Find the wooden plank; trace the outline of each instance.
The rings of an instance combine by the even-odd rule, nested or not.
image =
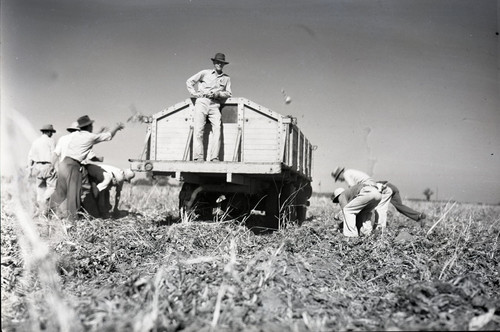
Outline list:
[[[223,125],[221,136],[222,141],[221,144],[221,150],[223,151],[223,155],[222,160],[227,161],[232,161],[234,156],[234,149],[238,133],[238,127],[237,123],[227,123]]]
[[[190,129],[189,127],[184,129],[186,130],[182,132],[164,133],[160,134],[155,137],[165,144],[169,144],[172,140],[177,140],[181,141],[185,139],[188,136]]]
[[[277,136],[276,132],[267,130],[249,130],[249,128],[245,128],[244,134],[244,138],[253,139],[257,139],[261,138],[265,140],[277,140]]]
[[[183,159],[184,151],[184,147],[180,147],[175,149],[171,149],[159,150],[157,153],[157,159],[160,160],[181,160]]]
[[[153,115],[154,120],[155,119],[161,119],[167,116],[173,116],[181,112],[186,112],[188,113],[192,111],[194,107],[193,106],[190,99],[187,99],[174,105],[164,110]]]
[[[256,151],[250,151],[246,150],[248,151],[245,151],[244,159],[245,157],[244,162],[262,162],[271,161],[275,162],[279,159],[277,155],[276,151],[271,151],[267,150],[261,151],[254,150]]]
[[[250,144],[245,144],[243,147],[245,151],[249,151],[254,150],[261,151],[268,150],[277,151],[277,147],[275,143],[276,142],[270,142],[269,144],[265,144],[257,141],[258,142],[253,142]]]
[[[304,137],[303,133],[299,131],[299,136],[298,155],[298,166],[297,170],[301,172],[303,172],[303,163],[304,157],[303,155]]]
[[[264,118],[260,117],[251,117],[245,116],[245,125],[253,126],[258,127],[258,126],[265,127],[276,127],[278,126],[278,122],[273,119]]]
[[[145,163],[150,163],[153,167],[153,171],[169,173],[183,172],[192,173],[219,173],[250,174],[279,174],[282,170],[282,164],[279,162],[206,162],[180,161],[167,161],[163,160],[159,161],[151,160],[152,161],[138,160],[130,160],[131,169],[138,171],[144,171],[144,167]]]
[[[282,115],[271,110],[267,108],[252,102],[246,99],[241,98],[239,101],[243,103],[245,111],[245,118],[247,114],[257,114],[255,115],[261,117],[270,118],[276,120],[280,117],[282,117]]]
[[[158,151],[166,150],[179,147],[180,148],[184,148],[186,144],[188,136],[184,137],[179,137],[166,140],[163,141],[168,142],[168,144],[163,144],[158,147],[157,150]]]
[[[245,157],[248,156],[272,156],[271,160],[275,161],[278,156],[278,153],[277,155],[276,150],[247,150],[249,149],[245,150]]]
[[[185,130],[191,127],[191,123],[183,121],[181,122],[163,123],[157,127],[158,134],[159,133],[163,133],[174,132],[178,133],[183,131],[186,135]]]
[[[245,155],[272,155],[274,156],[273,159],[273,161],[275,156],[276,158],[277,156],[277,150],[273,149],[265,149],[267,150],[260,149],[262,150],[256,149],[252,150],[246,149],[245,151]]]
[[[185,146],[185,143],[181,144],[169,145],[168,146],[164,145],[160,148],[156,150],[163,153],[166,153],[171,150],[173,151],[176,150],[184,150]]]
[[[243,141],[246,142],[255,142],[259,141],[266,142],[266,141],[275,143],[273,144],[277,146],[277,142],[276,137],[268,136],[264,135],[258,136],[260,135],[245,135]]]
[[[298,168],[298,133],[297,128],[298,127],[294,126],[292,132],[292,169],[297,170]]]
[[[191,110],[185,103],[181,103],[180,107],[183,108],[178,112],[170,112],[157,121],[156,139],[157,143],[157,148],[156,159],[171,160],[180,160],[184,159],[184,155],[189,153],[191,146],[186,147],[188,137],[192,123]]]
[[[245,140],[243,145],[244,149],[259,149],[260,147],[272,149],[277,149],[277,146],[276,141],[272,140],[259,140],[256,139],[252,140]]]
[[[270,133],[265,131],[259,132],[246,131],[244,136],[246,140],[253,140],[251,139],[260,140],[258,139],[267,140],[271,140],[276,142],[277,144],[277,135],[274,133]]]

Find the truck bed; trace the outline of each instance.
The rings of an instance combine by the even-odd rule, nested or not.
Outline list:
[[[190,98],[155,114],[150,118],[145,147],[140,159],[130,160],[132,169],[139,171],[151,171],[157,175],[170,175],[179,173],[262,174],[278,174],[283,171],[289,170],[305,179],[311,180],[312,158],[313,147],[309,141],[296,125],[296,119],[289,116],[284,116],[244,98],[229,98],[221,108],[222,123],[221,128],[221,147],[218,158],[221,162],[193,162],[193,149],[194,105]],[[208,152],[210,127],[205,130],[205,148]],[[210,160],[215,156],[207,156],[203,159]]]

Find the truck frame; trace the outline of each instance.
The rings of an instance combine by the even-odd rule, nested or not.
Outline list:
[[[261,215],[258,226],[270,229],[279,229],[288,222],[295,221],[300,225],[306,218],[306,212],[312,192],[312,156],[314,147],[300,130],[294,117],[282,115],[245,98],[229,98],[221,106],[222,125],[221,132],[221,145],[218,162],[201,162],[193,160],[194,106],[195,99],[187,99],[149,117],[145,121],[148,125],[144,149],[140,159],[129,159],[132,171],[151,172],[153,176],[171,176],[182,182],[182,188],[179,195],[179,211],[184,212],[192,212],[200,218],[211,219],[213,215],[222,212],[234,218],[246,215]],[[206,124],[204,140],[205,154],[210,150],[208,146],[210,131],[210,124]]]

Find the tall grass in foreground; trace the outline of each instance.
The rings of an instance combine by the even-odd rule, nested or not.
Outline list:
[[[292,226],[269,235],[256,235],[236,220],[194,222],[188,217],[179,223],[170,223],[179,216],[177,199],[179,187],[124,187],[120,209],[129,211],[129,215],[116,220],[86,219],[73,223],[58,219],[33,219],[15,205],[17,192],[9,197],[2,192],[2,329],[6,331],[40,330],[85,331],[259,331],[410,330],[500,329],[500,324],[496,310],[500,305],[499,263],[500,207],[446,202],[407,202],[429,216],[426,227],[422,228],[390,209],[387,231],[356,239],[343,238],[332,216],[339,210],[326,198],[312,197],[308,221],[301,227]]]

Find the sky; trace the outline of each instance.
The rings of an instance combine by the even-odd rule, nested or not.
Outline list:
[[[230,64],[223,69],[231,77],[233,96],[246,98],[279,113],[296,117],[300,128],[317,148],[313,157],[313,189],[317,192],[332,192],[337,186],[329,174],[338,166],[362,170],[377,180],[388,180],[400,188],[403,198],[424,198],[423,192],[427,187],[434,191],[433,199],[500,204],[500,168],[499,1],[491,0],[272,0],[168,0],[1,0],[1,72],[2,176],[12,169],[7,165],[25,166],[30,144],[44,124],[51,123],[56,129],[55,139],[66,133],[65,129],[80,116],[87,115],[94,119],[96,129],[125,121],[136,112],[152,115],[189,97],[185,84],[187,78],[200,70],[212,68],[211,58],[218,52],[225,53]],[[127,123],[112,141],[95,145],[96,154],[104,156],[105,163],[124,168],[129,166],[128,159],[140,157],[147,127],[139,123]],[[284,103],[282,89],[293,99],[289,105]]]

